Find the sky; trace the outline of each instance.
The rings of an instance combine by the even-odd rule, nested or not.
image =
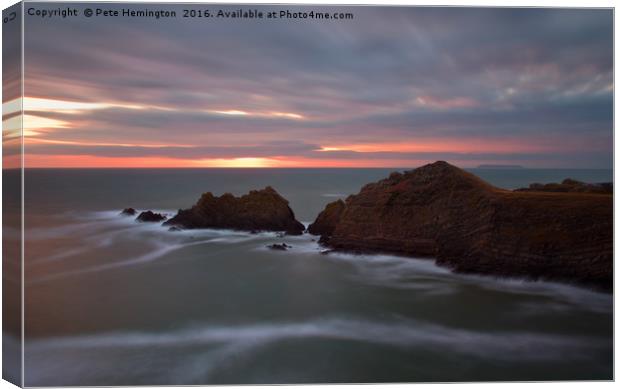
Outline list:
[[[354,20],[282,20],[77,18],[45,19],[29,16],[25,19],[25,81],[24,110],[25,162],[27,167],[411,167],[442,159],[466,168],[484,164],[517,164],[526,167],[613,168],[613,22],[611,10],[512,9],[286,6],[297,11],[352,11]],[[5,113],[17,101],[4,99]],[[185,5],[170,6],[180,14]],[[265,6],[262,10],[279,10],[283,7]],[[54,9],[57,3],[38,7]],[[239,9],[214,6],[210,9]]]

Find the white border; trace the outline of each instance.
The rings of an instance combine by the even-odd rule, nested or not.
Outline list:
[[[207,0],[194,3],[216,3],[223,4],[254,3],[259,4],[263,3],[345,5],[361,5],[448,6],[511,7],[553,7],[568,8],[579,7],[592,8],[596,7],[607,8],[614,8],[614,2],[609,0],[529,0],[525,1],[511,0],[476,0],[472,1],[462,0],[428,0],[424,1],[408,0],[385,0],[381,1],[361,0],[314,0],[262,1],[258,0],[226,1],[219,1]],[[473,388],[483,384],[485,388],[493,389],[498,388],[581,388],[585,385],[596,387],[616,386],[613,382],[577,382],[527,383],[474,383],[452,384],[387,384],[365,385],[303,385],[309,389],[321,389],[327,387],[336,387],[344,389],[370,387],[383,389],[399,387],[422,389],[448,388]],[[176,0],[160,1],[135,0],[127,1],[116,1],[105,2],[157,3],[188,3],[193,2]],[[614,17],[614,81],[618,66],[616,59],[616,48],[618,40],[618,32],[615,28],[615,14]],[[620,231],[615,227],[619,218],[614,212],[614,247],[620,240]],[[618,184],[620,176],[619,170],[620,162],[616,160],[614,151],[614,182]],[[615,318],[615,312],[618,312],[618,300],[614,298],[614,334],[618,331],[619,325]],[[12,0],[0,0],[0,5],[3,10],[17,2]],[[16,387],[6,381],[0,380],[0,389],[7,389]],[[618,272],[617,252],[614,250],[614,278]],[[615,136],[615,118],[619,108],[614,94],[614,134]],[[614,374],[619,371],[620,363],[614,357]],[[22,95],[23,93],[23,42],[22,38]],[[614,150],[616,150],[619,140],[614,136]],[[614,211],[619,199],[615,194],[614,199]],[[283,388],[296,388],[292,385],[279,385]],[[153,389],[162,387],[141,386],[141,388]],[[261,388],[263,387],[250,385],[243,388]],[[65,2],[96,2],[94,1],[80,1],[70,0]],[[0,182],[0,204],[2,196],[2,186]],[[22,36],[25,22],[22,19]],[[22,324],[23,322],[23,297],[22,299]],[[23,165],[23,142],[22,144],[22,167]],[[24,188],[22,175],[22,197]],[[220,386],[209,386],[209,388],[220,388]],[[23,265],[22,267],[22,288],[23,286]],[[221,386],[221,388],[229,388],[232,386]],[[3,358],[0,354],[0,366]],[[0,28],[0,43],[2,35]],[[23,351],[22,353],[22,367],[23,365]],[[0,60],[0,73],[2,68]],[[2,314],[0,309],[0,320]]]

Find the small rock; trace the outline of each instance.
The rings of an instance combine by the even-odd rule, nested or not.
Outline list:
[[[285,251],[292,247],[292,246],[285,244],[287,243],[283,243],[281,244],[276,244],[268,245],[267,247],[273,250],[276,250]]]
[[[143,222],[159,222],[163,221],[167,219],[166,216],[162,215],[158,213],[155,213],[149,210],[141,213],[139,215],[136,219],[136,221]]]
[[[174,226],[172,227],[171,227],[167,230],[170,231],[182,231],[182,229]]]
[[[121,215],[130,216],[134,216],[136,214],[136,210],[133,208],[126,208],[122,210]]]

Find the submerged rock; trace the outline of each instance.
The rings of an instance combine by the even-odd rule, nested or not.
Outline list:
[[[130,216],[134,216],[136,214],[136,210],[133,208],[126,208],[121,211],[121,215]]]
[[[302,234],[304,230],[303,224],[296,220],[293,212],[289,206],[288,201],[281,196],[270,186],[264,189],[251,191],[247,194],[240,197],[236,197],[229,193],[216,197],[210,192],[203,194],[199,200],[192,208],[178,211],[177,215],[167,221],[164,225],[177,226],[188,229],[199,228],[225,228],[250,231],[283,231],[288,234],[297,235]]]
[[[386,179],[364,186],[358,194],[348,197],[343,204],[330,203],[309,228],[310,233],[322,235],[320,241],[330,249],[367,252],[389,252],[415,256],[427,256],[436,258],[437,263],[451,268],[456,271],[510,277],[553,280],[579,284],[611,292],[613,279],[613,196],[603,194],[581,193],[522,192],[505,190],[494,187],[471,174],[445,162],[437,162],[401,174],[397,172]]]
[[[182,231],[182,229],[175,226],[173,226],[169,228],[168,231],[175,232]]]
[[[285,251],[293,247],[285,243],[281,243],[283,244],[273,244],[266,246],[269,248],[273,250],[278,250]]]
[[[167,217],[161,214],[152,212],[153,211],[148,210],[148,211],[141,212],[137,218],[136,217],[136,221],[143,222],[159,222],[163,221],[167,219]]]

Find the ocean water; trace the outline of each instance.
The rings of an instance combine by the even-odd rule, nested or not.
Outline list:
[[[327,203],[357,192],[365,184],[386,177],[392,169],[115,169],[26,170],[25,383],[32,386],[293,383],[398,382],[612,379],[612,296],[567,285],[454,274],[430,260],[386,255],[322,254],[314,236],[279,237],[274,233],[253,234],[226,230],[200,230],[171,232],[157,224],[141,224],[118,214],[122,208],[151,209],[173,215],[177,209],[191,206],[203,192],[241,194],[270,185],[287,198],[299,221],[310,223]],[[591,182],[613,181],[611,170],[473,169],[474,173],[500,187],[515,188],[534,182],[560,181],[568,177]],[[283,241],[293,248],[284,252],[268,250],[265,246]]]

